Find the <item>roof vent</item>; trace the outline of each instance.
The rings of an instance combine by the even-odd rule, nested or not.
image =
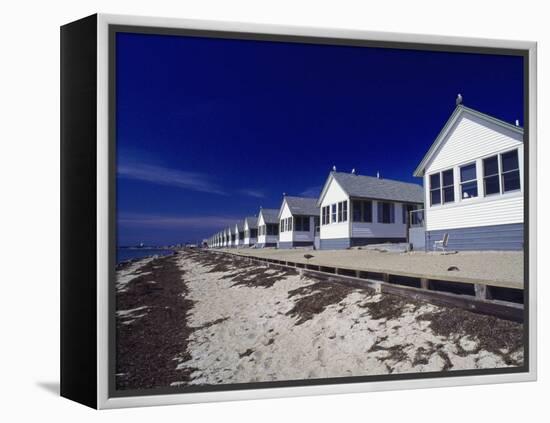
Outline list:
[[[378,179],[381,179],[380,173],[378,170],[376,176]]]
[[[351,171],[351,173],[355,175],[356,174],[356,170],[354,167]]]
[[[515,126],[518,127],[520,126],[519,120],[517,118],[515,121]]]
[[[283,192],[283,197],[286,197],[286,192]]]
[[[334,165],[333,164],[332,171],[336,172],[336,166]]]
[[[462,104],[463,100],[463,98],[461,94],[459,93],[456,98],[456,104],[457,106],[461,104]]]

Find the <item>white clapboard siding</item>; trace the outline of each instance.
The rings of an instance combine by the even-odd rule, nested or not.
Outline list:
[[[333,223],[326,225],[320,225],[320,235],[321,239],[330,239],[349,238],[350,234],[350,229],[349,218],[347,222]],[[343,201],[349,201],[349,198],[347,194],[341,187],[335,179],[332,179],[321,202],[320,214],[322,217],[322,207]],[[348,203],[348,211],[350,205]]]
[[[507,129],[501,126],[470,114],[464,113],[457,121],[447,136],[443,141],[439,149],[435,154],[426,167],[426,173],[431,173],[443,170],[460,164],[464,164],[471,160],[490,155],[496,152],[521,146],[522,144],[522,135]]]
[[[516,193],[513,195],[504,195],[478,201],[473,200],[468,203],[462,202],[456,205],[450,205],[437,208],[430,208],[427,214],[426,225],[426,229],[429,231],[462,228],[499,225],[517,223],[522,223],[524,218],[523,211],[523,193]]]

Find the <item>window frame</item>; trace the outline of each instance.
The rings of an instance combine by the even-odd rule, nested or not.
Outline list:
[[[440,177],[440,186],[441,192],[440,197],[441,203],[439,203],[443,205],[446,204],[454,203],[456,201],[455,196],[455,184],[454,177],[455,175],[454,168],[450,168],[440,172],[441,176]],[[453,199],[449,201],[446,201],[445,194],[445,189],[447,188],[452,188],[452,193]],[[445,181],[444,174],[447,172],[451,172],[452,178],[451,177],[452,183],[449,185],[445,185]]]
[[[460,201],[468,201],[479,197],[478,180],[477,163],[478,162],[474,160],[473,162],[469,162],[462,165],[458,166],[459,171],[460,183]],[[475,178],[464,181],[462,181],[462,174],[461,170],[466,167],[473,166],[475,171]],[[471,182],[475,182],[476,186],[476,195],[469,197],[464,197],[463,190],[463,185],[473,183]]]
[[[386,201],[378,201],[377,204],[377,223],[384,224],[395,224],[395,204],[394,202]],[[385,205],[389,205],[388,214],[388,220],[386,223],[383,219],[384,215],[384,210],[383,210]],[[380,210],[382,210],[382,213],[380,213]],[[393,208],[393,213],[392,211]]]
[[[499,171],[500,169],[499,181],[501,194],[504,194],[521,191],[522,187],[521,186],[521,176],[520,167],[519,152],[517,148],[515,149],[509,150],[505,152],[499,153]],[[519,182],[519,188],[511,190],[505,190],[504,179],[504,175],[512,173],[517,171]],[[517,164],[517,168],[510,170],[504,171],[502,159],[502,156],[506,154],[513,153],[511,152],[516,152]]]
[[[500,154],[495,154],[481,159],[482,165],[483,189],[483,193],[484,197],[494,196],[499,195],[503,193],[502,189],[501,176],[501,163]],[[497,168],[495,173],[489,175],[485,175],[485,170],[486,168],[485,161],[491,159],[496,159]],[[491,193],[487,193],[487,187],[486,180],[489,178],[493,178],[496,177],[498,184],[498,192]]]
[[[442,195],[441,189],[442,187],[442,172],[437,172],[432,174],[428,175],[429,183],[429,193],[430,207],[439,206],[443,205],[442,200],[443,200]],[[432,177],[435,176],[436,174],[439,180],[439,186],[435,188],[432,188]],[[433,202],[432,196],[432,192],[438,192],[439,194],[439,201],[436,203]]]

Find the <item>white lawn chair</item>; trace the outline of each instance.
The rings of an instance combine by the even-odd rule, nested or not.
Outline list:
[[[434,241],[433,247],[433,251],[441,250],[444,252],[446,252],[449,238],[449,234],[447,233],[446,232],[443,236],[443,239],[438,241]]]

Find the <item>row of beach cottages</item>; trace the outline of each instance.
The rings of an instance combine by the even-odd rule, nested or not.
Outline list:
[[[331,171],[319,198],[296,197],[284,195],[280,207],[276,209],[260,208],[257,216],[248,217],[212,237],[209,245],[217,248],[250,247],[262,248],[266,247],[289,248],[311,246],[322,249],[339,249],[376,243],[389,242],[405,242],[407,238],[407,222],[410,210],[422,209],[423,190],[420,185],[349,173]]]
[[[467,107],[459,103],[415,171],[414,176],[422,178],[424,186],[376,177],[333,171],[329,173],[319,198],[284,196],[278,209],[260,209],[258,215],[249,217],[209,238],[209,245],[216,248],[239,247],[268,247],[289,248],[314,245],[320,249],[341,249],[357,246],[388,242],[412,242],[414,249],[432,250],[434,242],[448,235],[448,248],[452,250],[522,250],[524,241],[524,156],[523,129],[518,122],[514,125]]]

